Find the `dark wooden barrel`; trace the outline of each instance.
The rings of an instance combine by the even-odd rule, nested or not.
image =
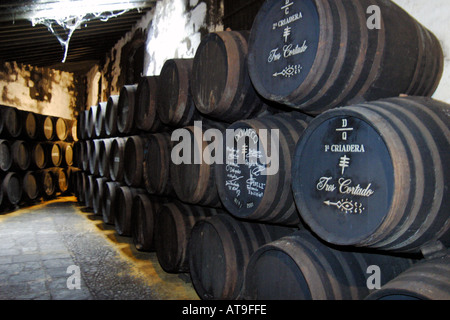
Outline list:
[[[96,177],[94,175],[88,174],[87,175],[85,181],[84,197],[84,201],[85,207],[93,209],[93,190],[95,182]]]
[[[77,198],[77,200],[80,205],[84,205],[84,198],[85,194],[84,191],[85,187],[86,179],[87,174],[83,171],[81,170],[77,173],[76,186],[76,190],[75,195]]]
[[[13,207],[18,205],[22,199],[22,193],[23,195],[22,187],[22,183],[21,178],[18,173],[10,172],[3,176],[2,175],[1,184],[1,206],[4,208],[8,208]]]
[[[96,120],[98,108],[98,105],[94,105],[90,107],[88,111],[86,124],[87,138],[89,139],[93,139],[97,138],[95,128],[96,124]]]
[[[135,247],[138,251],[149,252],[153,252],[155,249],[155,235],[156,219],[158,211],[163,204],[168,201],[165,198],[151,195],[144,193],[140,193],[135,196],[132,207],[131,228],[131,235]]]
[[[18,109],[13,107],[1,106],[0,111],[0,137],[8,139],[14,139],[19,138],[22,133],[23,124],[20,113]]]
[[[89,173],[92,175],[99,175],[99,164],[100,146],[101,144],[100,139],[93,139],[95,140],[91,140],[91,145],[89,157]]]
[[[11,152],[11,143],[7,140],[0,140],[0,170],[5,171],[5,172],[10,170],[12,166],[13,162],[13,158]]]
[[[117,127],[119,132],[124,135],[130,135],[135,129],[135,113],[136,97],[136,93],[138,85],[134,84],[135,85],[126,85],[122,87],[120,92],[118,104],[117,119]]]
[[[216,122],[209,122],[203,121],[201,127],[192,126],[181,129],[179,137],[175,131],[172,136],[173,140],[180,139],[181,142],[173,142],[172,159],[170,162],[170,175],[173,187],[177,198],[187,203],[212,207],[221,207],[221,205],[216,185],[215,170],[216,162],[213,157],[212,153],[207,150],[222,148],[219,138],[212,142],[206,142],[202,134],[208,130],[216,130],[217,135],[223,135],[225,131],[225,124]],[[182,153],[183,157],[179,157]]]
[[[129,136],[126,141],[124,152],[126,159],[124,166],[124,180],[127,185],[133,187],[139,187],[144,186],[143,181],[143,173],[144,151],[144,147],[147,139],[146,136]]]
[[[135,197],[139,194],[146,193],[145,189],[139,189],[131,187],[126,186],[122,186],[117,188],[115,217],[114,218],[115,230],[120,236],[124,236],[131,237],[132,233],[132,226],[133,204]]]
[[[105,138],[107,135],[105,122],[106,124],[106,116],[107,102],[101,102],[98,104],[97,111],[95,121],[95,131],[96,137],[101,138]]]
[[[228,135],[224,145],[225,162],[216,166],[216,183],[219,196],[225,208],[232,214],[238,218],[287,225],[300,225],[300,217],[295,205],[291,187],[291,165],[296,145],[311,118],[297,112],[290,112],[249,120],[239,121],[228,127]],[[267,143],[272,139],[278,140],[278,148],[273,142]]]
[[[32,202],[36,200],[40,197],[39,178],[37,173],[34,171],[28,171],[23,174],[22,183],[23,198],[28,202]]]
[[[164,270],[169,273],[176,273],[189,272],[189,261],[188,248],[191,232],[196,223],[206,218],[219,214],[227,214],[223,210],[198,206],[188,205],[178,201],[173,201],[163,205],[157,213],[154,231],[155,235],[155,248],[159,263]]]
[[[192,82],[191,87],[193,99],[198,110],[203,114],[221,121],[231,123],[240,120],[249,118],[261,108],[263,103],[256,93],[249,76],[247,62],[248,46],[247,42],[250,31],[225,31],[209,33],[202,41],[197,49],[192,68]]]
[[[92,192],[93,194],[93,212],[98,215],[103,215],[102,211],[103,207],[102,205],[105,192],[105,185],[108,180],[107,178],[96,178],[94,183]]]
[[[450,189],[450,105],[424,97],[406,97],[402,98],[392,98],[331,110],[316,118],[310,123],[297,147],[293,164],[292,185],[296,204],[303,219],[319,237],[332,244],[366,247],[402,252],[416,252],[440,239],[448,246],[450,242],[450,201],[444,190]]]
[[[56,176],[53,171],[52,168],[50,168],[39,171],[40,180],[39,178],[40,183],[41,193],[44,198],[45,199],[49,199],[53,198],[56,194],[57,190],[57,185],[58,181]]]
[[[164,124],[174,127],[180,127],[192,125],[194,120],[198,118],[198,113],[191,95],[190,85],[193,59],[169,59],[164,64],[159,77],[157,97],[157,112],[159,117]]]
[[[227,214],[220,214],[197,222],[192,231],[188,250],[190,275],[195,289],[202,300],[233,300],[239,298],[243,289],[245,269],[252,254],[260,247],[265,244],[276,240],[292,232],[291,228],[260,223],[240,221]]]
[[[60,117],[56,119],[55,127],[57,139],[61,141],[72,142],[76,139],[73,135],[73,126],[76,125],[75,121],[70,119],[65,119]]]
[[[82,112],[81,110],[77,117],[77,133],[78,137],[80,140],[84,140],[88,139],[87,132],[87,119],[89,114],[89,110],[83,110]]]
[[[115,213],[117,209],[117,189],[122,185],[118,182],[109,181],[105,183],[104,195],[102,203],[102,212],[103,222],[109,225],[114,225]]]
[[[112,181],[116,181],[120,182],[124,181],[124,176],[125,156],[125,145],[128,138],[118,138],[113,139],[111,146],[109,157],[109,167],[110,177]]]
[[[50,141],[56,141],[58,138],[56,134],[56,119],[58,118],[51,116],[46,116],[44,117],[43,126],[44,136],[45,140]]]
[[[146,132],[157,132],[161,130],[164,126],[161,121],[157,113],[157,99],[159,76],[148,76],[146,77],[142,77],[138,85],[136,93],[136,99],[135,122],[136,128]]]
[[[118,110],[119,95],[113,95],[108,98],[107,103],[105,117],[105,130],[108,137],[116,137],[118,134],[117,124]]]
[[[80,146],[81,160],[81,169],[86,172],[89,172],[89,164],[91,152],[92,152],[93,144],[92,140],[83,140]]]
[[[256,89],[264,98],[285,104],[310,114],[316,115],[328,109],[344,105],[396,96],[403,94],[422,96],[431,96],[436,89],[442,75],[443,65],[443,53],[438,39],[400,7],[390,1],[379,0],[347,1],[319,0],[309,0],[290,3],[285,6],[273,1],[266,1],[261,8],[255,20],[251,31],[248,60],[250,77]],[[373,5],[379,6],[381,12],[379,29],[368,28],[367,8]]]
[[[428,300],[441,301],[450,300],[450,251],[446,255],[441,257],[421,261],[415,264],[410,268],[393,279],[376,291],[370,294],[366,299],[369,300]]]
[[[67,168],[51,168],[56,180],[56,192],[60,195],[64,195],[69,193],[69,177],[68,173]]]
[[[391,280],[413,265],[413,261],[407,258],[380,254],[359,252],[333,248],[319,240],[309,232],[305,230],[301,230],[265,245],[258,249],[251,257],[246,269],[245,286],[243,296],[244,300],[361,300],[367,297],[373,291],[368,288],[369,278],[372,274],[369,267],[376,266],[380,268],[381,272],[380,286]]]
[[[98,157],[99,166],[98,170],[101,177],[105,177],[109,179],[110,177],[109,161],[111,146],[114,139],[115,138],[107,138],[105,139],[101,139],[99,142],[99,159]]]
[[[144,184],[149,194],[162,195],[172,195],[174,192],[170,175],[171,150],[171,135],[168,133],[156,133],[154,134],[148,135],[144,148],[143,175]]]
[[[39,169],[44,169],[48,168],[52,166],[52,158],[51,160],[52,155],[52,151],[53,143],[44,141],[42,142],[37,142],[32,146],[31,157],[32,162],[33,166],[34,166]]]
[[[31,164],[31,153],[29,144],[25,141],[21,140],[17,140],[12,143],[11,148],[11,153],[13,161],[13,166],[16,170],[21,171],[26,171],[30,168]]]

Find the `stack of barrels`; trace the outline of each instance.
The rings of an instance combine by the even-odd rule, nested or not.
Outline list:
[[[81,114],[78,120],[81,139],[78,144],[77,196],[82,203],[103,217],[104,223],[113,224],[119,235],[132,237],[137,250],[155,252],[163,269],[171,273],[189,273],[194,287],[201,299],[306,299],[323,300],[389,298],[441,299],[450,297],[448,246],[450,242],[449,190],[450,106],[430,98],[440,82],[443,66],[442,50],[436,37],[395,4],[384,1],[351,1],[313,0],[281,3],[269,0],[264,3],[250,31],[212,32],[203,38],[193,59],[171,59],[166,61],[159,76],[144,77],[138,84],[124,86],[118,94]],[[383,9],[379,28],[369,28],[366,19],[366,9],[374,3]],[[427,285],[417,285],[425,272]]]
[[[0,206],[3,211],[10,211],[22,205],[29,205],[35,203],[41,199],[47,200],[62,195],[70,193],[70,178],[73,171],[73,143],[77,138],[75,121],[58,117],[43,115],[6,106],[0,106],[0,169],[1,187]]]

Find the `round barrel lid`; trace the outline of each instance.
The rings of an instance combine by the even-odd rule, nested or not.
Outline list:
[[[315,61],[319,43],[320,28],[319,13],[314,0],[302,1],[286,0],[288,1],[266,1],[261,8],[254,22],[249,41],[249,52],[248,59],[250,76],[257,91],[267,99],[274,100],[288,96],[301,85],[308,75]]]
[[[325,240],[332,243],[344,245],[355,244],[366,238],[376,230],[384,220],[390,209],[394,191],[394,171],[391,156],[382,136],[370,123],[359,117],[336,111],[316,118],[307,129],[296,149],[293,164],[292,186],[296,203],[302,217],[315,233]]]

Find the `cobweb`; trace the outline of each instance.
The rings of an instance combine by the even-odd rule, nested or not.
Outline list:
[[[72,15],[65,17],[58,18],[36,17],[31,19],[32,25],[34,26],[40,24],[45,25],[48,29],[57,39],[61,45],[64,51],[64,55],[62,61],[64,64],[66,60],[69,48],[69,43],[72,36],[76,29],[78,29],[85,24],[90,21],[98,19],[105,22],[112,18],[116,17],[125,13],[131,9],[125,9],[118,12],[112,12],[90,13],[78,15]]]

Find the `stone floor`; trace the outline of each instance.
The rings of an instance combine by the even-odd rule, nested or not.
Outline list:
[[[74,197],[63,198],[10,213],[0,214],[0,300],[199,300],[187,275],[166,274],[160,267],[155,253],[141,253],[136,250],[130,238],[117,236],[112,226],[106,226],[100,218],[78,206]]]

